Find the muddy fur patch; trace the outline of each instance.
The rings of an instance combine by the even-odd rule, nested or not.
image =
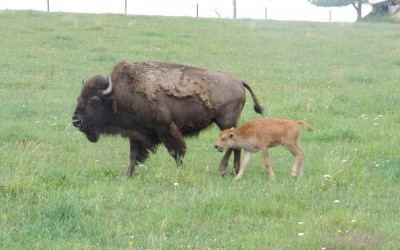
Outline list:
[[[207,108],[212,108],[212,106],[209,95],[209,90],[210,84],[215,83],[216,79],[203,73],[203,70],[192,68],[187,66],[168,64],[157,62],[136,62],[132,63],[126,62],[120,62],[114,69],[113,74],[114,81],[117,80],[118,84],[125,81],[134,91],[143,93],[149,100],[154,100],[158,91],[162,91],[166,94],[178,98],[184,98],[194,96],[198,96]]]

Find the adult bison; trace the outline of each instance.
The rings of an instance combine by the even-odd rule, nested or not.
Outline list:
[[[95,76],[84,82],[72,120],[73,125],[85,134],[89,141],[96,142],[101,134],[120,135],[130,139],[130,163],[126,174],[131,177],[138,162],[144,162],[148,156],[149,152],[155,152],[158,144],[163,143],[172,157],[180,165],[186,150],[184,136],[189,136],[197,134],[214,122],[221,130],[236,126],[245,102],[245,87],[250,93],[254,102],[254,108],[257,113],[262,113],[262,108],[250,87],[244,82],[224,73],[206,70],[188,66],[150,61],[133,63],[122,61],[116,65],[109,77]],[[228,160],[232,150],[227,150],[220,164],[221,175],[225,174]],[[234,154],[235,172],[239,170],[240,152],[236,150]]]

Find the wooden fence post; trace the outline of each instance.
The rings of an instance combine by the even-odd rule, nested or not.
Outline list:
[[[125,0],[125,15],[127,15],[127,0]]]
[[[199,17],[199,3],[196,3],[196,17]]]
[[[50,12],[50,0],[47,0],[47,12]]]
[[[236,0],[233,0],[233,19],[236,19],[237,17],[237,9]]]
[[[267,7],[265,7],[265,20],[268,20],[268,14]]]

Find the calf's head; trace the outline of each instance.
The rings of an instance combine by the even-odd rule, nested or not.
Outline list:
[[[235,148],[236,141],[236,137],[235,128],[229,128],[231,129],[226,129],[222,131],[216,141],[214,146],[218,151],[222,152],[227,149],[230,148]]]
[[[104,131],[106,123],[112,118],[112,114],[116,112],[116,106],[113,98],[111,94],[113,89],[111,78],[107,78],[100,76],[95,76],[82,83],[83,85],[74,114],[72,118],[72,124],[86,135],[89,141],[94,142],[98,140],[100,133]]]

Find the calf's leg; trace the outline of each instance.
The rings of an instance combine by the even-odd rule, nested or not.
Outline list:
[[[235,175],[239,173],[240,169],[241,152],[240,149],[235,149],[233,150],[234,152],[234,163],[233,174]]]
[[[297,165],[297,176],[301,177],[303,176],[304,168],[304,152],[300,147],[298,153],[296,157]]]
[[[241,161],[239,173],[237,175],[234,179],[235,180],[239,180],[243,175],[246,168],[251,157],[252,152],[244,151],[242,162]]]
[[[269,154],[268,147],[267,147],[262,150],[264,163],[268,173],[269,179],[273,180],[275,179],[275,175],[273,170],[272,167],[272,163],[270,159]]]
[[[292,176],[297,176],[301,177],[303,175],[304,165],[304,151],[296,144],[292,144],[294,145],[288,144],[290,145],[285,145],[292,154],[295,157],[291,172]]]

